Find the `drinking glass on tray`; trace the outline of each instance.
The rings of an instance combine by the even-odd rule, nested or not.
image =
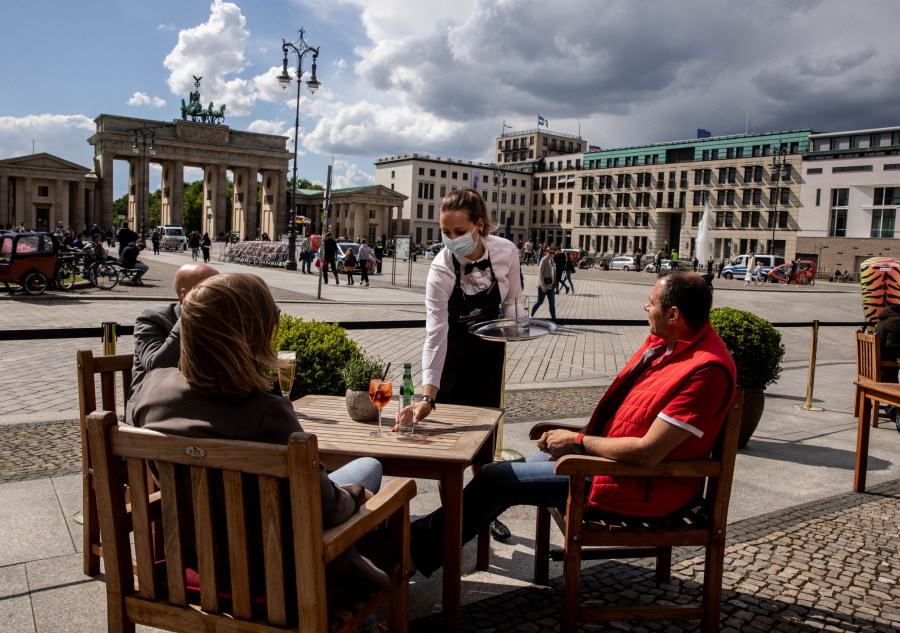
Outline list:
[[[392,384],[383,371],[375,371],[372,375],[369,387],[369,395],[370,399],[377,408],[379,412],[378,419],[378,430],[371,433],[371,435],[381,437],[391,437],[391,433],[387,432],[382,429],[382,411],[384,407],[392,399]]]

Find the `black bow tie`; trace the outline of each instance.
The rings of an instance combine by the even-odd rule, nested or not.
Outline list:
[[[489,260],[486,259],[481,261],[466,264],[464,272],[468,276],[476,267],[482,271],[488,270],[489,265]]]

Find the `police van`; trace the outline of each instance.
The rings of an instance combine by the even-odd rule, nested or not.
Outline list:
[[[182,246],[182,250],[186,250],[186,235],[182,226],[178,225],[164,225],[159,228],[161,237],[165,237],[176,238]]]
[[[747,272],[747,265],[750,255],[744,254],[733,259],[722,271],[722,276],[729,280],[736,277],[741,279],[745,277]],[[764,280],[768,280],[766,276],[771,269],[785,263],[785,257],[769,255],[755,255],[756,262],[762,264],[762,271],[764,276]]]

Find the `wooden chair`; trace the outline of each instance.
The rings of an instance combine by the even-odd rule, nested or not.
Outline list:
[[[570,476],[568,501],[564,512],[556,508],[538,508],[535,554],[535,577],[537,582],[547,582],[550,558],[564,561],[562,620],[562,633],[574,633],[578,621],[701,620],[701,631],[710,632],[719,630],[727,514],[739,434],[744,391],[737,386],[733,406],[723,424],[711,459],[663,462],[654,468],[637,467],[598,457],[567,455],[556,462],[554,474]],[[657,561],[656,575],[659,582],[667,582],[670,575],[672,546],[706,546],[702,600],[701,604],[591,607],[579,606],[579,593],[581,561],[655,557]],[[695,506],[661,519],[636,518],[632,521],[609,524],[592,520],[584,508],[586,477],[597,475],[656,477],[707,477],[704,497]],[[549,551],[549,536],[551,515],[565,536],[565,550]],[[531,431],[532,440],[551,428],[573,428],[539,423]]]
[[[289,630],[316,633],[353,631],[387,598],[389,630],[406,632],[408,623],[409,502],[417,493],[414,480],[395,478],[346,523],[323,531],[316,436],[295,432],[285,446],[226,440],[200,439],[169,435],[118,424],[114,413],[97,410],[88,419],[101,526],[107,590],[108,631],[134,633],[136,623],[171,631],[270,632]],[[388,518],[391,591],[378,590],[346,609],[328,611],[324,566]],[[255,480],[250,475],[258,477],[265,579],[252,577],[245,493]],[[144,484],[144,460],[155,460],[159,472],[161,500],[149,503]],[[161,515],[165,534],[164,551],[154,555],[149,522]],[[192,525],[195,536],[197,569],[192,571],[186,563],[185,541]],[[286,488],[290,499],[293,540],[286,542],[282,500]],[[216,481],[223,491],[225,522],[214,522]],[[124,492],[121,461],[124,457],[132,482],[130,515]],[[227,565],[217,558],[217,534],[228,542]],[[179,486],[179,475],[189,478],[190,501]],[[296,594],[287,595],[291,572],[296,576]],[[135,564],[131,559],[130,532],[134,535]],[[250,587],[265,587],[261,595]]]
[[[887,368],[896,368],[900,366],[897,362],[881,360],[880,336],[876,333],[868,334],[856,331],[856,346],[857,380],[863,378],[882,383],[882,369]],[[887,417],[884,405],[879,403],[878,408],[873,410],[871,425],[877,428],[880,417]],[[859,418],[859,389],[857,386],[854,402],[854,417]]]
[[[97,511],[97,507],[90,449],[88,439],[87,419],[90,414],[97,410],[95,375],[100,374],[100,389],[102,409],[116,414],[119,410],[123,413],[129,396],[132,378],[133,354],[94,357],[92,350],[79,350],[77,354],[77,366],[80,418],[83,484],[83,500],[82,504],[84,573],[88,575],[97,575],[100,571],[100,560],[103,555]],[[117,373],[121,373],[121,379],[123,398],[121,409],[117,408],[117,391],[116,387]],[[152,483],[149,473],[147,479]]]

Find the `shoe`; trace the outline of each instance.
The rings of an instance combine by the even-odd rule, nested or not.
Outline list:
[[[494,540],[501,541],[505,541],[511,538],[511,533],[507,526],[498,520],[496,520],[490,524],[490,533]]]
[[[365,283],[366,287],[369,287],[370,284],[367,282]]]
[[[336,285],[340,285],[338,284],[340,283],[338,279],[335,280]]]

